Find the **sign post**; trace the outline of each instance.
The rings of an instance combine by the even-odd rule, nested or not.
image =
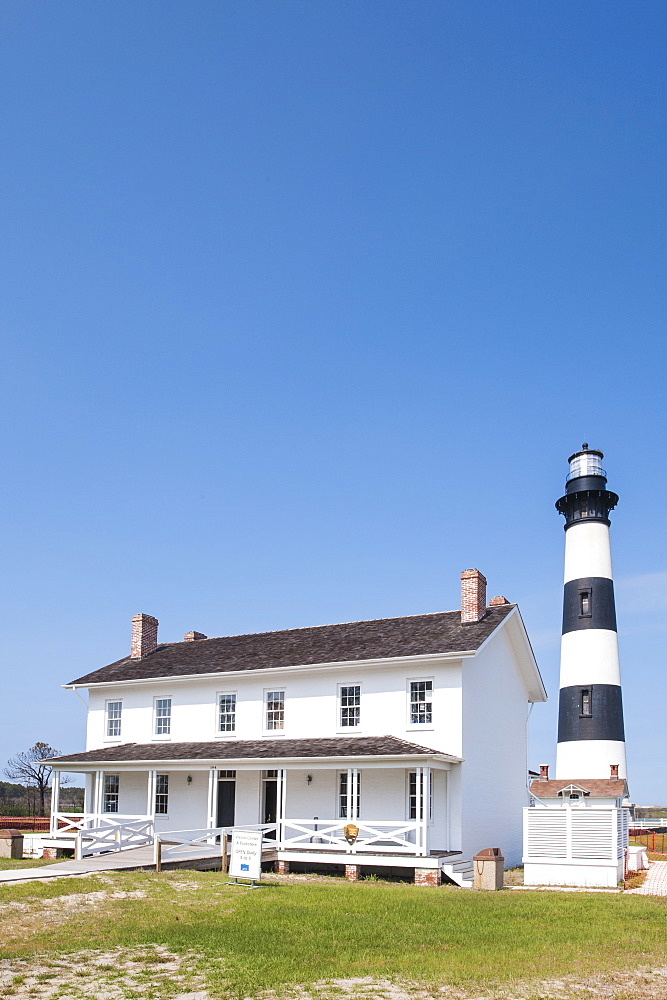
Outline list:
[[[230,861],[228,874],[237,882],[239,878],[248,879],[254,884],[261,879],[261,867],[263,834],[259,831],[247,831],[232,829],[232,836]]]

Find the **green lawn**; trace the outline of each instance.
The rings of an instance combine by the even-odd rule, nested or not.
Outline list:
[[[54,863],[52,860],[38,859],[25,859],[21,860],[17,859],[0,858],[0,871],[9,869],[24,868],[38,867]]]
[[[379,882],[268,883],[256,890],[222,886],[220,873],[175,872],[159,875],[134,873],[0,888],[0,899],[32,902],[60,895],[113,889],[146,891],[146,898],[110,900],[95,916],[79,911],[55,928],[43,927],[32,936],[17,932],[0,950],[0,957],[26,957],[39,953],[160,944],[177,953],[193,951],[202,956],[213,994],[249,997],[263,990],[326,979],[368,976],[476,987],[518,979],[530,979],[664,962],[667,933],[667,907],[664,900],[622,895],[539,892],[480,893],[451,888],[433,889]],[[183,883],[197,887],[184,892]]]

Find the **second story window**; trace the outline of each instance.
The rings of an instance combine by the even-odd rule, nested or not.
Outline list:
[[[172,698],[155,698],[155,736],[162,736],[170,735],[171,729],[171,720]]]
[[[419,725],[432,724],[432,706],[433,684],[432,680],[418,680],[410,682],[410,696],[409,719],[411,725]]]
[[[360,685],[342,685],[340,688],[340,728],[358,727],[360,724]]]
[[[122,701],[108,701],[106,704],[106,738],[119,738],[121,734]]]
[[[231,733],[235,732],[236,708],[236,693],[223,693],[218,696],[218,731],[221,733]]]
[[[106,813],[118,813],[119,809],[119,775],[115,774],[104,774],[104,781],[103,811]]]
[[[285,691],[268,691],[266,694],[266,730],[284,730],[284,715],[285,695]]]
[[[168,815],[169,774],[156,774],[155,778],[156,782],[155,787],[155,813],[159,815]]]

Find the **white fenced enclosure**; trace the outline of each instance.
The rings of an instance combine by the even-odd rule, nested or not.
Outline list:
[[[550,808],[530,807],[524,808],[524,885],[566,885],[590,887],[614,887],[623,879],[625,857],[628,844],[629,809],[614,807],[580,807],[565,806]]]

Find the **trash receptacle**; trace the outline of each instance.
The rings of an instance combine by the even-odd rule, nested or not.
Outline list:
[[[503,889],[504,881],[504,860],[499,847],[482,849],[473,859],[474,869],[473,885],[475,889],[496,891]]]
[[[0,857],[16,859],[23,859],[23,849],[24,835],[20,830],[14,829],[2,829],[0,832]]]

